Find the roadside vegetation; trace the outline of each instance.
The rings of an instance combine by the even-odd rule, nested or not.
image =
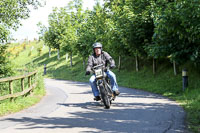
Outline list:
[[[0,1],[0,12],[1,10],[0,17],[0,78],[4,78],[14,76],[19,76],[36,69],[37,68],[31,65],[27,66],[23,66],[23,64],[25,64],[24,60],[33,60],[29,57],[20,57],[20,53],[26,49],[27,43],[28,42],[22,44],[24,45],[18,44],[12,44],[8,43],[13,40],[12,39],[10,35],[12,29],[13,30],[17,30],[17,29],[20,25],[22,20],[26,19],[29,17],[30,9],[28,8],[34,7],[32,8],[36,9],[41,6],[41,3],[37,0],[25,0],[21,1],[17,0],[3,0],[5,1]],[[15,112],[31,106],[39,101],[44,94],[45,94],[43,82],[43,77],[38,72],[37,77],[37,86],[33,92],[32,95],[25,97],[21,97],[17,98],[12,102],[10,102],[10,99],[0,101],[0,116]],[[1,82],[0,85],[0,96],[8,94],[9,90],[8,91],[8,86],[9,86],[7,82]],[[19,81],[13,81],[13,84],[14,92],[18,92],[20,87],[18,86],[21,86]],[[16,61],[18,57],[22,58],[20,59],[15,63],[12,61]],[[27,86],[27,82],[25,79],[25,87]]]
[[[26,41],[22,42],[24,43],[16,43],[12,44],[8,47],[7,51],[9,54],[9,58],[10,64],[12,67],[12,75],[10,76],[18,76],[27,74],[28,72],[32,72],[36,70],[37,70],[37,66],[32,63],[33,59],[38,57],[40,53],[40,51],[38,51],[38,47],[42,47],[42,45],[38,44],[36,40],[30,43]],[[39,70],[36,76],[36,80],[35,78],[37,85],[32,94],[31,95],[27,95],[18,97],[19,98],[14,98],[13,102],[10,102],[10,99],[0,101],[0,116],[1,116],[16,112],[34,105],[34,104],[38,103],[45,94],[44,84],[43,80],[43,76],[41,72]],[[4,83],[0,83],[0,96],[1,96],[9,94],[9,86],[8,82],[2,82]],[[22,91],[21,90],[21,84],[20,80],[15,80],[17,81],[13,81],[13,91],[14,93]],[[26,78],[24,82],[25,89],[28,88],[28,79]]]
[[[11,102],[10,99],[5,100],[1,101],[0,102],[0,116],[2,116],[17,112],[21,111],[22,110],[32,106],[39,102],[45,94],[44,84],[42,75],[38,74],[37,77],[37,85],[34,89],[32,93],[27,95],[18,97],[16,98]],[[15,92],[19,92],[21,90],[17,89],[20,88],[20,85],[16,83],[14,84],[13,85],[15,89]],[[4,90],[2,90],[2,85],[4,84],[1,84],[1,94],[4,94],[8,92],[8,88],[4,88]]]

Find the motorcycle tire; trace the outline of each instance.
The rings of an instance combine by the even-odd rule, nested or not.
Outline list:
[[[110,100],[107,95],[107,94],[103,85],[101,85],[99,86],[100,90],[101,96],[102,99],[106,109],[109,109],[111,104]]]

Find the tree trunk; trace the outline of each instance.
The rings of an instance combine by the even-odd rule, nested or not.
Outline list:
[[[68,60],[68,53],[66,53],[66,63]]]
[[[156,72],[156,60],[157,59],[153,58],[153,74],[157,73]]]
[[[175,77],[177,75],[176,64],[175,60],[174,62],[173,60],[173,65],[174,73]]]
[[[138,73],[139,69],[139,65],[138,56],[136,54],[136,70]]]
[[[121,67],[121,56],[119,56],[118,65],[118,71],[120,71]]]
[[[58,48],[57,53],[57,59],[59,60],[60,59],[59,50]]]
[[[43,48],[41,49],[45,49],[45,44],[43,44]]]
[[[72,67],[73,66],[72,57],[72,52],[70,55],[70,66]]]
[[[51,48],[49,46],[49,57],[51,57]]]
[[[83,67],[85,70],[86,66],[86,62],[84,57],[83,59]]]

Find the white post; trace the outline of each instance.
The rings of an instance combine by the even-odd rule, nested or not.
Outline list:
[[[66,63],[68,60],[68,53],[66,53]]]
[[[72,68],[73,64],[72,59],[72,54],[71,52],[70,59],[70,65]]]
[[[49,46],[49,57],[51,57],[51,48]]]
[[[59,60],[60,59],[59,50],[58,48],[57,53],[57,59]]]
[[[176,62],[174,60],[173,62],[174,74],[175,75],[177,75],[176,66]]]
[[[118,65],[118,70],[120,70],[121,66],[121,56],[119,56]]]
[[[138,60],[138,56],[136,54],[136,70],[138,73],[139,69],[139,65]]]

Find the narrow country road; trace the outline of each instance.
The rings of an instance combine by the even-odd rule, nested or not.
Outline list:
[[[45,79],[45,83],[47,94],[38,104],[30,108],[17,113],[6,116],[0,118],[0,132],[3,133],[76,133],[80,132],[85,133],[98,133],[102,132],[115,133],[185,133],[184,119],[185,115],[184,110],[175,102],[158,95],[138,90],[120,87],[121,94],[113,103],[110,109],[105,109],[101,103],[93,101],[92,93],[89,84],[84,83],[67,81],[63,80]]]

